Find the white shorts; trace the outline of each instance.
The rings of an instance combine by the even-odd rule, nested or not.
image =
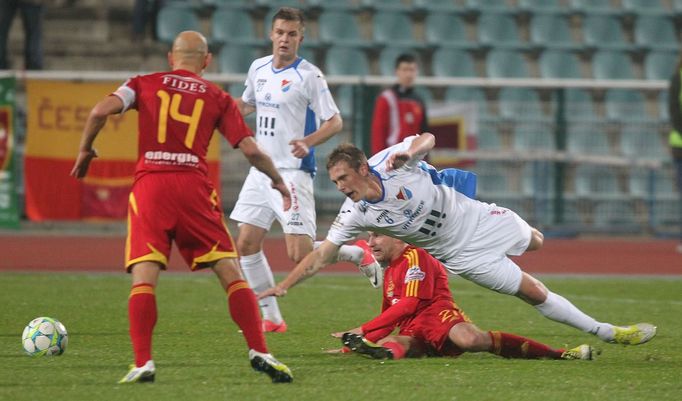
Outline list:
[[[231,219],[242,223],[247,223],[268,230],[276,218],[282,227],[285,234],[305,234],[314,239],[316,231],[316,219],[313,189],[313,180],[310,174],[301,170],[289,169],[280,169],[279,172],[291,192],[292,202],[291,208],[284,212],[281,194],[271,187],[272,180],[266,175],[255,168],[251,168],[241,190],[236,204],[230,216]]]
[[[531,227],[513,211],[491,204],[488,212],[479,220],[479,224],[473,236],[465,248],[451,261],[447,261],[446,266],[451,273],[459,275],[482,286],[501,293],[513,295],[517,293],[520,287],[522,276],[522,272],[519,266],[509,259],[508,255],[522,255],[530,244],[531,234]]]

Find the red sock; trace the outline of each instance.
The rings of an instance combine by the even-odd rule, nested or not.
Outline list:
[[[490,352],[501,356],[507,358],[539,359],[541,358],[560,359],[562,351],[554,349],[546,345],[525,337],[519,336],[513,334],[495,331],[488,332],[492,340],[492,344]]]
[[[138,368],[151,359],[151,351],[152,335],[155,324],[157,320],[157,309],[155,297],[154,288],[151,284],[146,283],[143,283],[132,286],[128,302],[129,324],[129,330],[135,356],[135,363]]]
[[[229,310],[233,320],[241,329],[249,348],[262,353],[268,353],[267,347],[262,329],[262,324],[258,304],[255,295],[245,280],[237,280],[228,284],[227,291]]]
[[[391,341],[390,341],[383,343],[382,346],[391,350],[393,354],[393,359],[400,359],[405,357],[406,351],[404,347],[405,346],[403,346],[397,342]]]

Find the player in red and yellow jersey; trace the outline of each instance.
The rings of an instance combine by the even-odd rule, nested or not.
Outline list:
[[[378,359],[399,359],[404,357],[435,356],[457,356],[465,352],[489,352],[508,358],[543,359],[592,359],[592,348],[586,344],[569,350],[555,349],[528,338],[497,331],[483,331],[474,325],[453,300],[448,284],[446,272],[442,264],[423,249],[410,246],[400,240],[376,233],[370,232],[369,244],[376,259],[380,262],[388,264],[384,277],[384,292],[382,310],[380,315],[357,328],[344,332],[333,333],[335,337],[341,338],[345,346],[356,352],[369,355]],[[390,334],[398,327],[397,335]]]
[[[205,39],[199,32],[185,31],[177,36],[168,55],[171,71],[138,76],[128,80],[112,94],[100,101],[91,111],[85,125],[78,156],[71,174],[78,179],[86,176],[90,161],[97,156],[92,144],[110,115],[122,113],[132,108],[138,111],[138,143],[139,153],[134,182],[129,199],[125,266],[132,276],[132,286],[128,303],[131,339],[136,362],[120,383],[148,382],[155,380],[155,366],[151,356],[152,333],[157,317],[155,290],[160,272],[167,265],[173,240],[182,256],[191,269],[212,268],[227,293],[230,315],[241,329],[249,348],[249,358],[254,369],[267,373],[275,382],[291,382],[291,370],[268,353],[255,295],[242,276],[234,243],[224,223],[220,200],[207,175],[206,157],[210,140],[216,129],[256,167],[271,179],[273,188],[281,193],[285,210],[289,208],[292,200],[288,189],[269,156],[259,148],[232,98],[218,87],[200,77],[212,58]]]

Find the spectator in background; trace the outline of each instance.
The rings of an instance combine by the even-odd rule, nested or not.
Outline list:
[[[160,9],[164,6],[165,0],[135,0],[132,18],[132,40],[134,41],[145,40],[146,35],[147,22],[151,22],[152,36],[155,37],[156,17]]]
[[[682,198],[682,105],[680,101],[681,92],[682,56],[670,80],[668,101],[671,126],[671,130],[669,136],[669,143],[671,150],[674,165],[676,172],[676,183],[678,191]],[[680,234],[680,242],[677,246],[677,251],[682,253],[682,202],[679,206]]]
[[[0,69],[10,69],[11,67],[8,58],[8,49],[9,33],[12,21],[18,9],[21,15],[25,39],[25,69],[32,70],[39,70],[43,68],[42,31],[42,21],[44,9],[44,0],[2,0],[0,3]]]
[[[411,54],[402,54],[397,57],[395,64],[395,72],[397,79],[397,83],[382,92],[375,102],[371,131],[371,154],[375,154],[384,149],[400,142],[408,136],[429,131],[426,109],[423,99],[414,91],[414,82],[418,73],[417,59]]]

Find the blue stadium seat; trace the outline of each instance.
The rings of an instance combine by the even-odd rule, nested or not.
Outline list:
[[[262,56],[261,51],[257,48],[247,45],[231,45],[221,48],[218,58],[218,63],[219,71],[223,73],[247,73],[252,62],[257,58]]]
[[[593,74],[595,79],[635,79],[634,69],[631,59],[626,52],[617,51],[604,50],[596,52],[593,56],[592,63]]]
[[[511,193],[514,193],[509,175],[509,170],[503,163],[492,161],[478,161],[475,166],[470,169],[476,173],[478,186],[477,189],[477,198],[483,200],[497,203],[501,199],[509,197]]]
[[[527,13],[533,14],[544,13],[561,13],[568,12],[562,0],[518,0],[518,7],[522,10]]]
[[[661,16],[669,14],[669,12],[663,4],[662,0],[621,0],[623,9],[625,13],[634,15],[638,16],[649,15],[654,15]]]
[[[577,79],[582,78],[580,63],[576,54],[571,52],[559,50],[546,50],[540,55],[539,64],[540,74],[542,78],[552,78]]]
[[[417,47],[423,45],[415,40],[413,24],[411,18],[407,13],[386,11],[375,14],[373,18],[373,38],[375,43],[382,45],[404,46]]]
[[[548,48],[553,50],[562,49],[571,49],[576,50],[582,48],[582,45],[575,41],[572,36],[568,18],[565,16],[557,14],[534,14],[531,19],[529,28],[530,34],[530,41],[535,47]]]
[[[679,38],[677,34],[672,20],[666,16],[658,16],[644,15],[637,18],[635,22],[634,33],[634,40],[636,44],[645,49],[653,49],[673,51],[678,51],[680,45]]]
[[[589,14],[583,20],[583,35],[585,44],[592,48],[616,50],[628,50],[633,48],[626,40],[625,35],[620,20],[614,16]]]
[[[612,15],[616,16],[622,14],[622,10],[619,8],[613,5],[611,0],[570,0],[570,7],[573,12],[588,15]]]
[[[500,48],[524,48],[528,46],[521,41],[519,30],[515,20],[514,16],[508,13],[486,13],[480,15],[478,19],[478,38],[479,42],[482,46]]]
[[[647,54],[644,63],[644,70],[645,78],[651,80],[668,80],[672,75],[678,60],[679,56],[676,52],[662,51],[652,51]]]
[[[325,11],[330,11],[334,10],[339,11],[356,11],[360,8],[357,0],[306,0],[308,8],[312,12],[316,14]]]
[[[159,41],[166,43],[172,43],[176,36],[181,32],[189,30],[201,31],[200,26],[199,19],[194,8],[190,5],[174,3],[170,3],[161,8],[156,18],[156,35]]]
[[[337,11],[327,11],[320,14],[318,19],[319,35],[320,42],[327,45],[338,45],[362,47],[368,47],[372,46],[371,42],[362,37],[358,22],[353,14],[347,12]]]
[[[605,106],[606,118],[615,122],[640,122],[638,123],[648,122],[649,118],[646,112],[644,95],[638,90],[620,89],[610,89],[606,91],[604,101]]]
[[[543,121],[547,119],[542,110],[539,94],[535,89],[529,88],[505,87],[500,90],[498,96],[498,108],[499,114],[502,119],[506,119],[514,121]]]
[[[600,119],[596,112],[596,108],[589,90],[581,88],[568,88],[563,90],[564,98],[564,116],[569,124],[574,123],[596,122]],[[556,90],[551,93],[551,114],[556,115],[558,104],[558,91]]]
[[[483,89],[475,87],[453,87],[455,86],[446,88],[444,100],[447,102],[460,102],[475,103],[477,107],[478,120],[487,120],[491,119],[491,114],[489,109],[489,105],[484,92]]]
[[[502,150],[502,143],[500,135],[496,129],[491,127],[480,127],[477,137],[477,145],[478,149],[483,150]]]
[[[582,123],[568,124],[567,135],[567,152],[578,156],[583,155],[611,155],[611,150],[607,133],[600,129],[600,127],[593,124]]]
[[[364,51],[353,47],[339,46],[333,46],[327,50],[325,61],[325,70],[328,75],[369,75],[369,61]]]
[[[670,122],[669,113],[668,97],[669,95],[668,90],[663,90],[658,93],[657,98],[658,117],[659,121],[666,123]]]
[[[467,0],[466,3],[467,12],[476,14],[480,13],[497,12],[512,12],[515,10],[504,0]]]
[[[424,22],[425,36],[425,40],[428,45],[435,47],[445,47],[472,48],[477,45],[468,39],[466,31],[466,26],[462,17],[453,13],[439,12],[428,14]]]
[[[666,170],[651,170],[638,167],[631,167],[629,175],[629,195],[635,199],[650,200],[648,199],[667,200],[675,200],[677,197],[677,192],[675,187],[674,178],[670,172]]]
[[[620,135],[621,152],[625,156],[636,159],[658,160],[663,161],[670,158],[667,148],[664,145],[657,129],[652,129],[646,126],[638,125],[626,125],[623,129]]]
[[[477,76],[474,61],[471,54],[464,50],[449,48],[442,48],[435,51],[432,58],[432,70],[434,76],[453,77],[473,77]]]
[[[552,150],[556,149],[554,132],[550,125],[535,123],[520,123],[515,125],[513,139],[513,148],[517,151],[526,153],[541,150]]]
[[[620,186],[617,173],[612,168],[601,166],[582,164],[576,167],[574,180],[575,188],[575,193],[578,197],[592,199],[623,199],[623,192]]]
[[[399,0],[361,0],[362,7],[366,8],[376,13],[390,12],[394,11],[403,12],[407,12],[412,11],[412,7]]]
[[[524,57],[519,52],[508,50],[499,50],[495,49],[488,53],[486,61],[486,70],[488,78],[526,78],[530,76],[528,64]]]
[[[256,37],[253,21],[249,13],[243,9],[222,7],[216,10],[212,15],[211,32],[211,39],[216,42],[221,44],[230,43],[254,45],[263,45],[267,43],[265,39],[260,39]]]
[[[466,11],[464,7],[459,4],[456,0],[413,0],[413,6],[415,11],[429,14],[446,13],[462,13]]]
[[[334,94],[334,99],[336,104],[339,109],[341,114],[344,118],[352,116],[353,112],[353,85],[341,85],[335,89]]]
[[[594,220],[594,228],[602,230],[625,232],[635,232],[640,229],[636,214],[636,209],[633,202],[628,200],[613,200],[611,201],[603,201],[599,202],[595,205],[593,214]]]

